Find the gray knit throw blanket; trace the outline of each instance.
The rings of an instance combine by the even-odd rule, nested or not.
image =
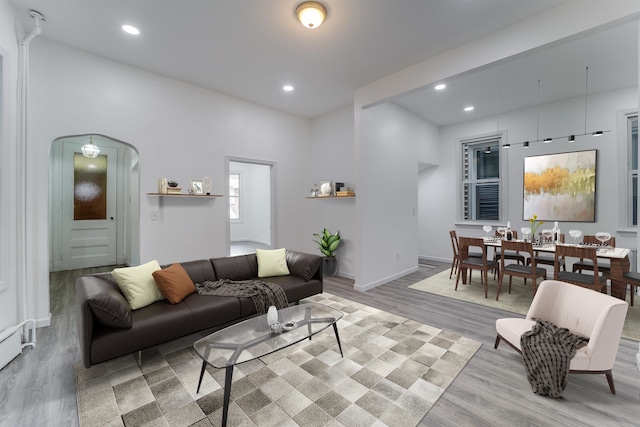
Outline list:
[[[222,279],[217,281],[207,281],[195,284],[198,294],[203,295],[209,295],[235,297],[251,297],[255,305],[256,311],[259,315],[267,312],[269,306],[273,305],[278,309],[289,307],[287,297],[284,291],[279,285],[259,280],[234,281],[227,279]]]
[[[551,323],[536,319],[537,324],[533,326],[531,331],[523,333],[521,337],[521,343],[522,353],[528,380],[532,387],[533,392],[537,394],[556,398],[560,397],[568,382],[570,363],[577,350],[588,343],[588,339],[571,333],[568,329],[559,327]]]

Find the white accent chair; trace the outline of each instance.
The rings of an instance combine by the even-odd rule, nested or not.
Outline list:
[[[570,373],[605,374],[612,394],[615,394],[612,372],[628,307],[627,302],[605,294],[564,282],[547,280],[541,283],[525,318],[503,318],[496,321],[497,335],[494,348],[497,348],[501,340],[506,341],[512,348],[521,353],[520,337],[523,333],[531,330],[536,323],[535,319],[540,319],[568,329],[575,334],[589,338],[588,344],[578,350],[570,364]]]

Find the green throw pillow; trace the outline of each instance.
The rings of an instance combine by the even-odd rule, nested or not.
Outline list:
[[[155,281],[152,273],[162,268],[156,260],[152,261],[135,267],[119,268],[114,269],[111,274],[122,291],[132,310],[142,308],[151,304],[164,298]]]
[[[286,260],[286,249],[282,248],[283,249],[265,250],[256,249],[256,253],[258,266],[258,277],[269,277],[289,275],[290,273]]]

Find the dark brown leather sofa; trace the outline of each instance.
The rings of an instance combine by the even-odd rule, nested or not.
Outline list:
[[[119,288],[109,272],[79,277],[76,282],[77,326],[81,355],[84,366],[88,368],[92,365],[135,352],[200,331],[233,323],[257,314],[251,298],[206,296],[193,293],[177,304],[172,304],[165,300],[158,301],[141,309],[131,310]],[[290,275],[261,279],[281,285],[291,303],[323,292],[322,256],[287,250],[286,257]],[[255,279],[259,275],[256,254],[199,260],[180,263],[195,283],[219,279],[242,280]]]

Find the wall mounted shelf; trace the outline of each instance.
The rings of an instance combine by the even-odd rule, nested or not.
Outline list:
[[[175,194],[153,193],[147,193],[147,196],[166,197],[178,197],[199,198],[212,198],[223,197],[223,195],[214,194],[206,195],[202,195],[186,194],[188,193],[182,194],[183,193]]]
[[[306,199],[353,199],[356,197],[354,196],[319,196],[315,197],[307,196]]]

